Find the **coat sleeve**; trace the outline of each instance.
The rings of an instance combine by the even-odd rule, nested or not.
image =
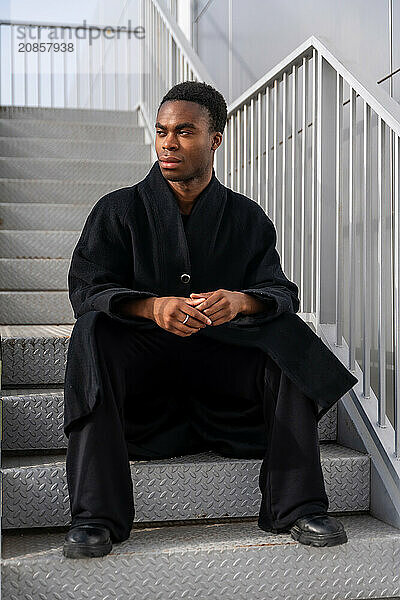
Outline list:
[[[238,316],[242,324],[257,324],[272,320],[284,312],[296,313],[299,309],[300,303],[298,292],[298,286],[287,278],[282,269],[279,254],[276,248],[277,236],[275,226],[260,206],[262,214],[255,230],[256,234],[252,239],[251,255],[247,267],[245,275],[244,288],[239,291],[253,296],[266,304],[266,310],[249,315]]]
[[[92,208],[86,220],[80,236],[72,254],[68,275],[69,298],[76,318],[87,312],[92,310],[104,312],[112,318],[129,324],[151,322],[147,319],[135,316],[130,317],[119,314],[116,306],[118,301],[128,298],[145,298],[158,295],[150,291],[134,289],[133,285],[133,259],[129,232],[124,225],[124,218],[127,211],[122,212],[110,194],[105,194]]]

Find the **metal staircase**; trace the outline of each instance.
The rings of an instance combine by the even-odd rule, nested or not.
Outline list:
[[[289,534],[271,535],[258,529],[257,518],[261,495],[257,484],[261,459],[228,459],[212,452],[157,461],[131,461],[136,517],[129,540],[115,546],[110,554],[99,559],[75,560],[64,558],[61,547],[70,519],[65,467],[66,439],[62,430],[64,373],[70,333],[75,320],[68,300],[67,273],[72,251],[91,206],[105,192],[137,182],[144,177],[151,165],[151,154],[136,112],[71,109],[4,107],[0,113],[1,224],[0,235],[0,325],[2,361],[2,592],[7,600],[40,598],[109,599],[191,598],[327,600],[400,597],[400,530],[370,514],[371,455],[337,442],[337,405],[319,423],[321,458],[331,512],[340,517],[348,533],[348,544],[325,548],[308,547],[294,541]]]

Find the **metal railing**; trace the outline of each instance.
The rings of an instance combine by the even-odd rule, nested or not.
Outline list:
[[[400,332],[399,162],[400,108],[375,83],[361,84],[362,78],[349,71],[318,38],[312,36],[230,105],[222,152],[217,153],[217,174],[224,184],[258,202],[274,222],[277,229],[279,251],[285,273],[299,285],[301,303],[299,315],[313,323],[317,332],[331,339],[351,371],[360,370],[359,378],[362,388],[360,403],[366,406],[373,398],[375,410],[369,415],[378,435],[384,435],[387,443],[391,431],[392,458],[400,459]]]
[[[203,81],[216,87],[199,58],[169,12],[162,7],[157,0],[140,0],[140,23],[142,23],[147,34],[140,47],[141,51],[140,64],[141,64],[140,109],[141,115],[153,142],[155,138],[155,126],[156,114],[163,95],[173,86],[182,81]],[[153,147],[153,157],[156,158]]]
[[[1,105],[125,110],[131,110],[137,105],[139,98],[139,48],[145,36],[145,30],[140,25],[132,29],[130,25],[118,27],[89,25],[80,25],[52,23],[41,23],[17,21],[0,21],[0,101]]]

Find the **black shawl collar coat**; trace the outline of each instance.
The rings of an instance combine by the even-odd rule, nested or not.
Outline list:
[[[69,296],[76,318],[89,311],[95,316],[102,312],[135,328],[146,329],[158,327],[156,323],[142,317],[125,317],[119,314],[116,303],[121,299],[171,295],[189,297],[191,292],[213,291],[220,288],[245,292],[265,301],[266,311],[252,315],[237,315],[232,321],[216,326],[208,326],[193,335],[207,335],[224,342],[258,347],[267,352],[300,389],[317,403],[318,420],[358,381],[315,333],[296,313],[299,309],[298,287],[286,277],[281,268],[279,255],[276,249],[276,231],[272,221],[255,201],[226,187],[217,179],[214,169],[210,182],[197,198],[190,214],[185,231],[176,199],[156,160],[145,178],[136,184],[113,191],[100,198],[89,213],[72,256],[68,276]],[[65,415],[65,424],[83,412],[82,407],[69,406]],[[86,413],[95,404],[89,399]]]

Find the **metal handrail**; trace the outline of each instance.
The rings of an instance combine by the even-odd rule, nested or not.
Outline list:
[[[58,51],[59,67],[55,68],[56,58],[52,48],[49,54],[49,73],[45,75],[42,71],[45,52],[36,48],[35,67],[36,71],[33,75],[33,85],[29,74],[28,64],[30,60],[27,49],[23,54],[23,78],[23,101],[18,102],[18,105],[31,106],[48,106],[48,102],[44,101],[43,86],[50,94],[50,107],[73,108],[122,109],[120,98],[127,98],[122,110],[133,110],[139,100],[133,101],[134,89],[130,66],[134,58],[132,54],[131,34],[140,39],[146,33],[140,25],[135,28],[120,26],[104,26],[77,24],[28,22],[15,20],[0,20],[0,49],[2,49],[2,30],[7,25],[10,29],[10,46],[5,55],[10,57],[9,99],[5,97],[5,91],[0,87],[0,104],[14,106],[16,96],[14,66],[15,61],[14,32],[16,28],[57,29],[75,31],[81,30],[107,33],[106,41],[103,34],[100,38],[100,50],[97,57],[93,48],[92,39],[89,33],[89,42],[85,47],[82,42],[87,42],[76,36],[73,51],[75,55],[72,62],[66,50]],[[105,63],[110,48],[114,59],[112,74],[106,75]],[[56,103],[55,96],[56,86],[62,89],[62,101]],[[120,74],[118,70],[123,55],[127,71]],[[55,41],[56,44],[72,43],[71,37]],[[106,92],[112,83],[113,89],[112,96]],[[52,42],[46,42],[39,36],[39,43],[46,45]],[[96,57],[99,64],[97,71],[94,64]],[[82,65],[87,65],[87,72],[83,73]],[[115,32],[116,37],[110,38],[110,32]],[[30,98],[34,93],[36,99],[33,103]],[[95,101],[96,94],[100,99]],[[4,69],[4,62],[0,67]]]
[[[400,290],[399,206],[400,106],[375,83],[358,73],[355,64],[350,68],[316,36],[311,36],[230,104],[222,152],[217,153],[217,174],[224,184],[254,199],[269,213],[277,228],[279,252],[285,272],[298,283],[300,291],[300,316],[313,323],[317,332],[325,337],[332,337],[330,323],[335,325],[334,346],[340,351],[347,347],[347,367],[354,372],[360,370],[360,387],[351,391],[359,399],[360,411],[364,407],[377,443],[385,437],[385,445],[398,478],[400,474]],[[391,367],[388,328],[393,319],[393,365],[395,380],[393,402],[390,406],[387,372]],[[357,100],[362,103],[362,141],[360,155],[357,146]],[[376,417],[371,421],[371,410],[366,407],[373,397]],[[371,384],[372,367],[378,372],[373,391]],[[378,308],[373,312],[372,279]],[[393,289],[393,302],[388,306],[387,290]],[[391,450],[387,443],[387,431],[393,432]],[[371,362],[372,349],[378,355],[374,366]],[[372,177],[376,180],[377,191],[373,196]],[[393,257],[393,272],[388,266],[388,257]],[[343,101],[344,88],[349,96],[349,101]],[[393,226],[386,225],[393,214]],[[357,255],[361,262],[357,269]]]

